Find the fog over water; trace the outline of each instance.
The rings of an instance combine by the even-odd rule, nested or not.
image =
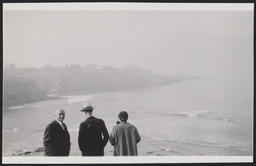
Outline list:
[[[253,11],[4,11],[4,63],[13,63],[20,67],[32,66],[35,67],[41,67],[50,64],[56,66],[68,64],[78,64],[85,65],[89,63],[106,66],[121,67],[129,65],[138,66],[145,68],[157,73],[167,75],[196,75],[205,76],[228,75],[234,73],[240,75],[251,75],[252,68],[253,40]]]
[[[22,79],[17,79],[16,83],[30,84],[36,94],[42,94],[38,91],[44,85],[47,93],[59,88],[64,93],[66,89],[56,86],[64,78],[73,78],[63,81],[62,87],[71,87],[69,94],[57,96],[60,98],[49,99],[7,107],[3,110],[3,156],[24,155],[24,151],[32,152],[42,147],[43,132],[47,124],[54,119],[53,112],[57,109],[62,108],[66,110],[66,117],[65,121],[70,131],[72,144],[71,155],[80,156],[77,143],[78,124],[84,120],[80,110],[85,102],[91,102],[95,108],[95,116],[104,119],[109,133],[116,121],[118,112],[124,110],[129,111],[129,121],[137,126],[143,140],[139,145],[139,155],[200,155],[247,156],[252,155],[253,101],[253,11],[39,11],[3,11],[3,18],[3,61],[4,65],[14,64],[19,72],[21,67],[32,67],[41,68],[44,75],[45,84],[40,84],[40,77],[35,77],[38,84],[27,82]],[[121,91],[109,91],[89,93],[72,94],[72,80],[82,80],[79,85],[88,80],[82,77],[89,73],[90,68],[78,67],[84,72],[78,71],[75,67],[71,73],[62,73],[61,66],[76,64],[83,66],[90,64],[96,64],[101,70],[94,70],[93,74],[99,72],[97,77],[89,76],[97,81],[102,75],[102,84],[96,84],[104,86],[110,85],[113,78],[120,81],[122,86],[125,79],[129,78],[133,79],[134,74],[126,75],[121,73],[129,73],[121,67],[136,66],[134,72],[141,76],[136,67],[146,69],[141,71],[142,78],[151,78],[151,86],[145,87],[136,84],[129,89],[118,89]],[[188,76],[176,82],[168,81],[158,75],[169,76]],[[56,73],[50,73],[44,72],[54,68],[42,68],[48,65],[57,66]],[[112,155],[113,148],[109,143],[105,149],[106,155]],[[162,78],[167,84],[153,84],[158,81],[152,78]],[[8,94],[12,94],[17,84],[10,84]],[[33,72],[22,72],[26,76],[33,76]],[[149,71],[158,74],[143,77]],[[83,79],[75,79],[78,72]],[[102,66],[111,66],[105,71]],[[31,154],[39,157],[42,153]],[[91,89],[94,84],[88,81]],[[14,78],[9,78],[11,83]],[[50,76],[47,82],[46,76]],[[113,77],[113,73],[118,74]]]

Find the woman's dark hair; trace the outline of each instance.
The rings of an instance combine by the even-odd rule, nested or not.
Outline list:
[[[121,111],[118,116],[118,117],[120,120],[121,121],[126,122],[128,119],[128,113],[125,111]]]

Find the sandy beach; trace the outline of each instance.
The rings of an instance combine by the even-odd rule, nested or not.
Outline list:
[[[167,148],[166,150],[163,146],[155,144],[154,141],[149,139],[150,138],[144,137],[142,135],[142,140],[138,145],[139,156],[150,156],[148,155],[157,156],[176,155],[178,155],[173,152],[169,149]],[[10,156],[44,156],[44,149],[45,148],[41,147],[33,150],[26,150],[15,153],[14,153]],[[81,153],[76,143],[74,143],[71,145],[70,156],[81,156]],[[113,151],[114,147],[108,142],[104,150],[105,156],[113,156]],[[71,135],[71,139],[75,140],[74,135]]]
[[[141,138],[141,142],[138,143],[138,155],[141,156],[196,156],[202,156],[206,155],[204,151],[208,151],[208,154],[215,156],[221,155],[226,156],[247,156],[251,155],[251,148],[247,149],[248,150],[243,149],[231,148],[228,150],[223,147],[214,145],[202,146],[195,144],[181,143],[173,141],[161,140],[163,141],[157,141],[150,138],[142,135]],[[40,147],[32,150],[25,150],[14,153],[13,152],[11,156],[44,156],[44,147]],[[70,156],[81,156],[81,153],[76,142],[72,142],[71,145]],[[113,151],[114,147],[108,142],[104,150],[104,155],[107,156],[113,156]],[[70,136],[71,136],[71,140],[76,140],[77,134],[71,133]]]

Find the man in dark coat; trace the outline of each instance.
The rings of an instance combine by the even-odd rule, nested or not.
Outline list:
[[[66,126],[63,122],[65,117],[65,112],[62,108],[61,110],[57,110],[55,113],[56,120],[52,121],[46,128],[44,133],[44,137],[43,141],[45,149],[45,156],[68,156],[70,151],[70,136]]]
[[[103,156],[104,154],[104,148],[108,142],[109,136],[108,132],[105,125],[104,121],[101,119],[96,118],[92,115],[93,107],[89,105],[85,107],[80,111],[85,112],[86,118],[86,120],[81,123],[79,129],[79,133],[78,140],[79,148],[81,151],[83,156]]]

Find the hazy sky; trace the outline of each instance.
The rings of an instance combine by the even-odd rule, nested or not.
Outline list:
[[[251,74],[253,59],[253,11],[4,11],[4,55],[3,59],[4,63],[15,63],[18,67],[35,66],[40,67],[50,64],[55,66],[67,64],[78,64],[85,65],[89,63],[119,67],[129,65],[138,66],[149,69],[153,72],[168,75],[197,75],[204,76],[235,73],[242,74]]]

